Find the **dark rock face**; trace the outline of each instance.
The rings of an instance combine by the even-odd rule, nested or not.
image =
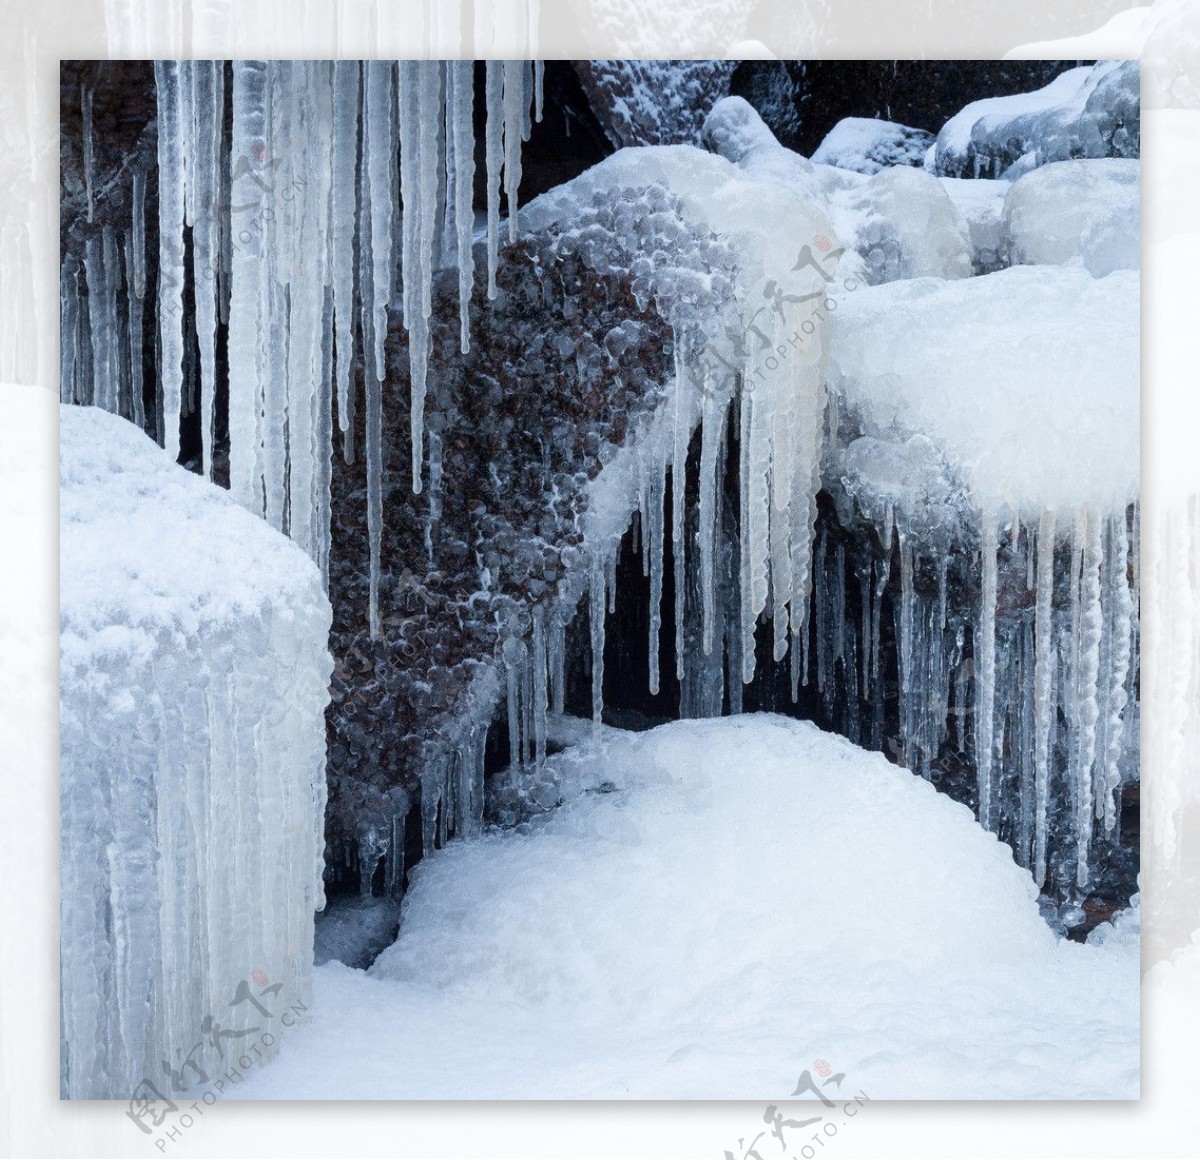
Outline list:
[[[701,144],[701,130],[706,116],[716,102],[728,94],[734,62],[697,60],[661,61],[605,60],[574,62],[582,87],[611,144],[616,148],[641,145]]]
[[[326,825],[333,883],[350,886],[359,880],[364,818],[381,831],[397,815],[418,814],[422,772],[437,766],[458,742],[468,719],[486,728],[492,704],[475,705],[471,688],[509,637],[527,637],[533,605],[553,602],[560,584],[581,561],[588,484],[625,440],[632,420],[655,406],[673,367],[673,333],[629,269],[643,245],[630,231],[630,207],[649,196],[642,191],[616,191],[565,231],[555,228],[503,248],[496,300],[473,302],[470,354],[459,353],[456,275],[440,275],[435,293],[435,327],[427,415],[430,455],[427,493],[414,497],[409,484],[408,366],[402,330],[394,318],[389,336],[384,429],[385,496],[381,599],[382,640],[369,639],[365,469],[360,451],[355,464],[336,463],[333,487],[334,524],[330,592],[335,612],[331,647],[337,659],[329,718],[330,794]],[[677,248],[672,259],[707,271],[731,260],[720,243],[702,240],[697,249]],[[676,214],[665,194],[655,202],[659,214]],[[444,837],[453,833],[453,820],[441,818],[436,829]],[[360,450],[364,433],[360,419],[355,442]]]

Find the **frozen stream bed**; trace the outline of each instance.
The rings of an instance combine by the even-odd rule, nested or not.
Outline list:
[[[845,1075],[841,1091],[883,1099],[1137,1099],[1139,1088],[1137,923],[1130,911],[1096,931],[1087,945],[1057,940],[1039,916],[1032,879],[968,811],[913,774],[807,723],[757,715],[673,723],[636,736],[614,730],[550,758],[533,792],[564,804],[517,827],[450,844],[418,865],[404,907],[400,938],[366,973],[333,963],[315,969],[313,1018],[289,1030],[272,1065],[250,1072],[232,1095],[242,1099],[646,1098],[786,1099],[817,1058]]]

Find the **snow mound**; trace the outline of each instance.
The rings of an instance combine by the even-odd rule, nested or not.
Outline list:
[[[1037,168],[1014,182],[1003,203],[1004,247],[1012,264],[1082,264],[1098,278],[1120,269],[1138,269],[1140,264],[1140,162],[1129,159],[1099,159],[1057,162]]]
[[[319,970],[318,1009],[313,1024],[290,1035],[273,1067],[249,1078],[243,1098],[786,1097],[811,1059],[821,1054],[872,1098],[1120,1097],[1136,1093],[1137,957],[1126,945],[1090,947],[1057,942],[1038,915],[1035,887],[1004,846],[976,825],[970,813],[918,777],[807,723],[764,715],[670,724],[638,736],[607,731],[605,741],[548,759],[565,804],[525,825],[449,846],[420,864],[404,906],[400,938],[365,976],[336,966]]]
[[[1085,503],[1120,509],[1137,496],[1139,455],[1139,284],[1137,274],[1122,270],[1099,280],[1078,268],[1023,266],[961,281],[919,279],[843,293],[831,321],[831,385],[859,415],[868,434],[923,433],[942,449],[963,476],[976,506],[994,511],[1013,505],[1037,515],[1045,506],[1066,510]]]
[[[887,121],[868,118],[850,117],[840,120],[823,140],[811,157],[811,161],[870,175],[892,166],[922,166],[927,153],[934,140],[934,135],[926,131]]]
[[[1140,91],[1139,70],[1137,61],[1103,61],[1093,66],[1082,66],[1065,72],[1036,92],[979,100],[968,105],[944,125],[925,164],[939,175],[959,177],[1000,176],[1017,163],[1021,170],[1050,162],[1079,157],[1137,157],[1140,146]]]
[[[835,195],[831,218],[840,238],[866,260],[866,278],[871,284],[922,277],[961,278],[972,275],[971,245],[966,223],[940,181],[921,171],[903,166],[880,171],[856,189]]]
[[[704,136],[708,147],[729,160],[754,181],[785,186],[825,211],[841,244],[860,255],[866,263],[866,277],[872,283],[919,276],[964,277],[972,272],[966,224],[939,182],[923,171],[901,166],[883,170],[870,177],[810,160],[781,145],[756,111],[741,97],[729,97],[717,103],[705,123]]]
[[[245,1006],[228,1013],[236,988],[256,970],[282,986],[278,999],[305,1000],[310,990],[313,912],[322,902],[321,873],[330,610],[318,570],[301,549],[239,506],[227,493],[185,470],[130,423],[98,408],[61,408],[61,514],[62,1092],[68,1098],[128,1098],[143,1078],[170,1093],[163,1060],[179,1069],[187,1058],[204,1065],[204,1017],[243,1027]]]

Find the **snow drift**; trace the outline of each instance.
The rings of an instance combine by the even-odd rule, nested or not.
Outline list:
[[[1131,1098],[1137,1093],[1137,938],[1090,946],[1057,941],[1038,915],[1034,883],[1013,863],[1010,850],[976,825],[970,813],[915,775],[808,724],[765,715],[671,724],[637,736],[606,729],[602,741],[549,758],[529,791],[551,786],[563,805],[526,824],[443,849],[421,863],[404,904],[401,939],[365,975],[334,964],[318,970],[318,1007],[312,1024],[290,1035],[273,1067],[253,1076],[241,1092],[247,1098],[755,1098],[786,1097],[811,1059],[822,1055],[873,1098]]]

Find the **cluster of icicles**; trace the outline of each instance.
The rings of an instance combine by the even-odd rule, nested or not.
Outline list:
[[[458,270],[462,350],[469,349],[469,304],[473,293],[474,66],[472,61],[235,61],[232,66],[232,134],[226,139],[224,61],[160,61],[155,64],[158,123],[158,228],[157,437],[170,454],[180,455],[180,416],[201,409],[202,471],[211,475],[218,319],[228,326],[230,486],[235,498],[303,546],[327,575],[330,537],[330,451],[336,422],[347,460],[352,461],[355,408],[363,404],[368,484],[372,633],[377,636],[380,540],[383,526],[382,399],[389,309],[398,293],[410,351],[412,488],[422,491],[425,458],[424,409],[430,341],[431,288],[434,269]],[[62,282],[62,392],[64,400],[100,405],[145,426],[142,386],[146,172],[133,173],[132,219],[122,238],[112,226],[88,235],[83,262],[86,291],[80,286],[78,262],[67,261]],[[541,112],[541,62],[494,61],[486,63],[487,293],[494,297],[504,190],[510,239],[515,239],[522,145]],[[186,231],[190,232],[197,368],[185,375],[193,344],[184,311]],[[90,93],[83,92],[83,152],[90,222],[93,204]],[[364,400],[355,399],[355,352],[363,363]],[[117,306],[120,290],[128,290],[124,321]]]

